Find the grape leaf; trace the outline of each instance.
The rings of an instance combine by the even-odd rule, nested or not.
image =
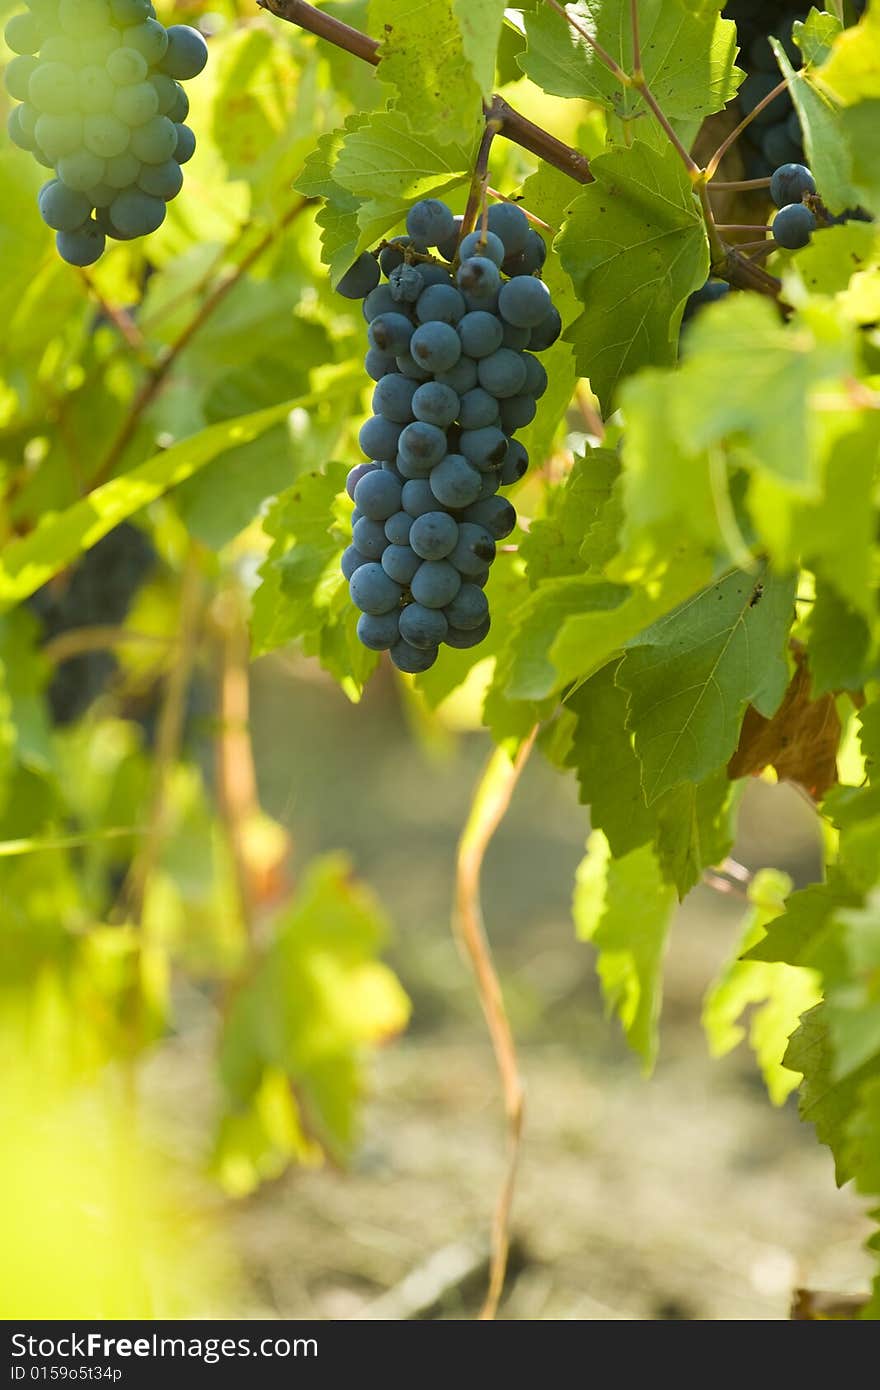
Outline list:
[[[799,1096],[799,1109],[802,1119],[814,1125],[818,1138],[830,1148],[834,1156],[837,1181],[840,1186],[855,1175],[851,1166],[852,1152],[846,1142],[848,1126],[858,1109],[861,1091],[866,1082],[875,1081],[880,1075],[880,1055],[842,1079],[836,1078],[833,1071],[834,1055],[830,1039],[826,1006],[819,1004],[805,1014],[791,1040],[783,1060],[783,1065],[802,1074],[803,1078]]]
[[[880,905],[880,893],[874,892],[866,899],[864,907],[836,910],[834,921],[838,929],[846,966],[840,979],[833,981],[827,991],[826,1015],[834,1054],[833,1073],[836,1078],[845,1078],[873,1059],[880,1060]]]
[[[662,965],[675,899],[674,891],[663,882],[654,852],[646,845],[619,859],[612,858],[607,839],[597,830],[589,836],[586,855],[577,872],[573,911],[578,937],[592,942],[599,953],[597,967],[609,1012],[618,1013],[631,1046],[641,1055],[646,1072],[652,1068],[657,1054],[657,1028],[662,996]]]
[[[779,780],[789,780],[802,786],[815,801],[822,801],[827,791],[837,783],[837,755],[842,729],[834,698],[831,694],[811,695],[811,670],[803,650],[799,649],[795,652],[796,668],[781,705],[770,719],[751,706],[747,709],[737,748],[727,766],[730,778],[740,778],[759,774],[768,766],[774,767]]]
[[[252,628],[254,652],[261,655],[299,637],[307,654],[316,655],[324,667],[338,678],[350,699],[357,700],[376,664],[376,656],[361,645],[356,636],[357,613],[349,599],[348,586],[340,569],[341,552],[350,541],[350,505],[344,493],[347,465],[333,461],[322,471],[303,475],[277,499],[263,525],[273,544],[261,572],[262,583],[254,595]]]
[[[657,819],[655,848],[664,879],[673,884],[681,901],[701,879],[706,869],[722,862],[730,850],[733,839],[733,808],[736,802],[736,792],[722,769],[700,783],[685,783],[666,792],[652,807]]]
[[[617,148],[596,157],[591,164],[595,180],[571,205],[565,226],[555,245],[585,310],[566,331],[566,338],[574,344],[577,370],[589,380],[606,413],[610,411],[619,381],[644,366],[674,363],[678,330],[687,295],[704,283],[710,266],[705,230],[688,174],[671,145],[658,151],[637,140],[628,148]]]
[[[570,472],[564,482],[548,489],[545,499],[545,514],[533,521],[520,546],[530,584],[534,587],[545,579],[567,575],[582,575],[585,570],[601,571],[603,556],[597,542],[591,539],[592,529],[611,504],[612,491],[620,471],[618,455],[612,450],[596,449],[576,458]]]
[[[834,41],[841,32],[843,27],[839,18],[835,15],[819,11],[813,8],[805,20],[796,19],[792,27],[792,36],[795,43],[801,51],[806,66],[824,63],[831,51]]]
[[[459,27],[464,55],[471,68],[475,80],[484,98],[488,98],[493,90],[495,79],[496,56],[501,36],[506,0],[453,0],[453,11]]]
[[[793,615],[794,579],[776,578],[764,565],[751,576],[737,570],[658,621],[630,643],[617,680],[629,694],[628,722],[643,769],[643,786],[649,806],[666,790],[690,780],[700,782],[728,760],[736,745],[745,706],[750,700],[762,714],[773,715],[789,683],[783,649]]]
[[[770,36],[769,41],[785,79],[801,125],[808,164],[822,193],[823,200],[834,213],[859,202],[853,179],[850,145],[842,128],[839,105],[830,89],[821,82],[821,69],[795,72],[780,41]]]
[[[517,700],[541,700],[550,695],[559,685],[559,676],[551,657],[551,651],[557,631],[569,615],[603,615],[611,634],[618,634],[617,614],[628,597],[628,589],[594,577],[564,577],[545,581],[523,602],[500,663],[496,683],[504,687],[509,698]],[[610,635],[608,649],[600,656],[592,654],[585,659],[583,674],[590,674],[591,656],[596,670],[631,635],[625,627],[618,635]]]
[[[862,898],[846,881],[837,868],[832,868],[825,883],[812,885],[791,895],[786,901],[784,913],[773,920],[764,937],[751,946],[745,954],[749,960],[785,963],[813,968],[824,975],[830,976],[839,970],[841,962],[840,949],[833,930],[833,917],[838,908],[859,905]]]
[[[746,917],[738,944],[705,997],[702,1020],[713,1056],[724,1056],[747,1035],[740,1018],[750,1005],[758,1005],[750,1017],[749,1039],[772,1102],[779,1106],[798,1085],[798,1076],[781,1062],[789,1039],[802,1015],[819,1001],[820,995],[815,972],[794,966],[769,964],[741,957],[764,936],[766,926],[784,910],[784,900],[792,885],[788,876],[775,870],[762,870],[754,879],[749,894],[753,905]]]
[[[380,37],[378,77],[396,88],[396,110],[408,119],[412,130],[431,131],[436,141],[446,143],[469,140],[481,115],[481,92],[465,52],[463,33],[450,0],[371,0],[369,12],[371,32]],[[481,28],[484,42],[491,32],[491,17],[471,14],[472,24]],[[469,46],[473,52],[476,28],[470,28]],[[481,54],[481,67],[485,76],[485,56]],[[495,20],[497,38],[500,15]]]
[[[810,612],[808,636],[809,663],[815,695],[831,699],[830,692],[858,691],[877,674],[876,662],[869,663],[871,632],[864,615],[851,609],[839,596],[834,588],[818,579],[815,600]]]
[[[880,97],[880,16],[875,5],[871,5],[857,26],[839,30],[828,59],[822,68],[820,76],[822,83],[836,92],[846,104]]]
[[[639,0],[642,68],[655,96],[667,117],[689,120],[718,111],[732,98],[743,75],[736,67],[736,27],[730,20],[720,19],[716,8],[697,13],[680,0]],[[529,50],[518,60],[526,75],[550,94],[599,102],[625,120],[644,107],[641,96],[635,88],[624,87],[597,55],[596,50],[555,11],[540,5],[536,12],[523,15]],[[565,8],[627,73],[633,62],[631,10],[627,0],[582,0]]]

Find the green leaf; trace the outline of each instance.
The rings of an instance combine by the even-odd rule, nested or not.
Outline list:
[[[442,143],[429,127],[417,123],[413,129],[402,112],[391,110],[373,113],[367,123],[347,133],[339,149],[333,171],[334,181],[360,201],[357,217],[360,235],[354,251],[355,255],[378,240],[386,231],[403,221],[411,203],[425,197],[442,197],[469,179],[478,137],[477,125],[457,143]]]
[[[668,117],[689,120],[718,111],[732,98],[743,75],[734,65],[736,56],[736,29],[732,21],[719,18],[716,8],[697,13],[681,0],[640,0],[639,11],[643,71],[660,106]],[[645,108],[637,90],[624,87],[603,63],[591,45],[548,6],[541,5],[524,15],[529,51],[518,61],[528,77],[551,94],[599,102],[625,120]],[[633,61],[631,13],[628,0],[582,0],[565,8],[586,29],[625,72],[631,72]]]
[[[369,12],[371,32],[380,37],[378,77],[396,88],[396,109],[408,119],[413,130],[428,130],[443,143],[469,140],[480,117],[481,91],[465,52],[463,33],[450,0],[371,0]],[[485,41],[495,30],[492,63],[501,15],[472,15],[473,26],[481,25]],[[474,52],[477,30],[470,28],[470,49]],[[480,52],[481,67],[485,75],[485,52]]]
[[[802,1119],[814,1125],[818,1139],[830,1148],[834,1156],[837,1181],[840,1186],[855,1175],[851,1163],[853,1155],[847,1140],[848,1127],[859,1106],[861,1092],[866,1082],[875,1081],[880,1073],[880,1055],[844,1079],[837,1079],[833,1071],[834,1055],[830,1040],[826,1007],[820,1004],[805,1014],[791,1040],[782,1064],[804,1076],[799,1096],[799,1109]]]
[[[545,514],[533,520],[520,545],[520,552],[526,563],[526,571],[532,587],[549,578],[600,572],[607,557],[605,535],[594,529],[611,508],[614,485],[620,473],[620,460],[613,450],[596,449],[575,458],[572,468],[563,483],[548,488],[545,499]]]
[[[880,97],[880,15],[873,3],[857,25],[838,32],[832,51],[820,74],[822,83],[834,90],[848,106],[860,101]]]
[[[792,36],[802,55],[807,66],[824,63],[830,52],[834,41],[841,32],[843,27],[840,20],[837,16],[812,8],[805,21],[795,19],[792,29]]]
[[[556,248],[585,309],[565,335],[575,346],[577,372],[587,377],[608,414],[619,382],[642,367],[672,364],[676,359],[678,330],[687,296],[705,282],[709,268],[708,246],[704,226],[688,174],[671,145],[660,152],[637,140],[630,148],[617,148],[596,157],[591,165],[595,180],[574,202]]]
[[[785,912],[775,918],[768,927],[766,935],[751,946],[745,954],[749,960],[786,963],[790,965],[808,967],[827,977],[834,975],[844,966],[834,924],[835,914],[839,908],[860,905],[861,897],[836,869],[832,868],[825,883],[812,885],[791,895],[786,901]]]
[[[277,1116],[274,1126],[266,1114],[264,1088],[279,1076],[293,1086],[309,1132],[338,1158],[349,1153],[355,1136],[355,1108],[362,1086],[360,1059],[363,1047],[380,1043],[406,1026],[409,1005],[393,973],[376,958],[385,943],[388,927],[368,890],[353,880],[346,860],[333,855],[312,864],[292,904],[275,922],[269,942],[248,981],[234,996],[226,1016],[220,1050],[220,1066],[231,1116],[256,1111],[245,1135],[260,1154],[270,1139],[282,1152],[285,1135],[289,1153],[298,1149],[298,1112],[269,1110]],[[225,1165],[238,1179],[240,1190],[248,1189],[247,1150],[239,1156],[240,1168],[232,1168],[227,1135]],[[277,1154],[269,1153],[270,1170],[279,1171]],[[262,1176],[251,1152],[251,1166]]]
[[[880,1058],[880,893],[873,892],[861,908],[838,909],[835,916],[847,967],[840,980],[828,989],[826,1013],[834,1054],[834,1077],[843,1078],[857,1071],[872,1058]]]
[[[868,659],[871,640],[871,632],[864,615],[851,609],[840,597],[835,589],[823,581],[818,581],[815,600],[810,612],[808,635],[809,664],[814,698],[829,692],[860,690],[875,673],[869,667]]]
[[[842,128],[839,105],[829,88],[821,80],[821,70],[814,76],[814,69],[795,72],[780,41],[770,36],[769,42],[785,79],[802,128],[807,160],[826,205],[835,213],[859,202],[853,179],[850,145]]]
[[[736,792],[723,768],[703,782],[682,784],[661,796],[652,808],[657,820],[655,848],[664,878],[674,885],[681,901],[699,881],[706,869],[723,861],[733,842],[733,808],[736,802]]]
[[[764,565],[752,575],[736,571],[659,620],[631,642],[617,678],[629,695],[628,725],[635,735],[635,748],[643,767],[643,787],[649,805],[665,791],[688,781],[701,781],[727,762],[736,747],[745,706],[750,702],[768,718],[775,712],[789,682],[783,647],[793,618],[794,580],[775,577]]]
[[[563,683],[551,655],[554,639],[568,617],[589,615],[604,621],[602,632],[607,634],[605,643],[600,641],[585,659],[581,674],[588,675],[603,665],[631,634],[625,627],[619,631],[617,615],[628,596],[628,589],[594,577],[565,577],[546,581],[524,601],[516,618],[507,649],[502,655],[496,682],[504,687],[509,698],[517,700],[541,700],[548,696]]]
[[[757,942],[763,938],[767,925],[784,911],[784,900],[792,885],[788,876],[775,870],[762,870],[754,879],[749,893],[753,906],[746,917],[739,942],[704,999],[702,1020],[713,1056],[723,1056],[734,1048],[747,1036],[741,1018],[748,1006],[757,1005],[749,1022],[749,1040],[773,1103],[780,1106],[798,1083],[797,1075],[782,1063],[788,1041],[802,1015],[817,1003],[821,995],[814,972],[801,968],[763,963],[741,957]]]
[[[577,872],[573,911],[578,937],[592,942],[599,953],[597,967],[608,1009],[618,1014],[631,1046],[642,1057],[646,1072],[652,1068],[657,1054],[657,1027],[662,997],[662,965],[675,898],[673,890],[663,882],[657,861],[650,847],[644,846],[619,859],[612,858],[607,839],[598,830],[589,837],[586,855]]]
[[[340,568],[341,553],[350,540],[351,505],[344,491],[348,468],[343,462],[330,462],[324,471],[304,474],[278,498],[263,526],[274,543],[260,572],[262,581],[254,596],[252,630],[254,653],[263,654],[297,638],[302,640],[306,654],[317,656],[323,666],[341,682],[350,699],[359,699],[365,683],[377,664],[377,656],[363,647],[356,637],[357,613],[349,599],[348,587]]]
[[[323,398],[324,392],[308,394],[260,411],[214,425],[160,453],[139,466],[97,488],[64,512],[46,515],[28,536],[9,542],[0,558],[0,612],[25,598],[119,524],[199,470],[228,449],[256,439],[297,407],[305,407]]]
[[[506,0],[453,0],[453,10],[460,32],[463,51],[483,98],[488,98],[493,90],[495,79],[496,56],[501,36]]]

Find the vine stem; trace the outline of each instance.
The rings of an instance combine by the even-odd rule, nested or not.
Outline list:
[[[275,240],[314,200],[302,198],[293,204],[279,221],[271,227],[239,263],[205,298],[192,318],[150,371],[134,398],[118,431],[98,469],[88,482],[90,490],[99,486],[114,472],[132,439],[143,416],[158,395],[169,373],[179,357],[222,302]]]
[[[581,184],[592,182],[593,178],[587,158],[526,118],[501,97],[494,95],[484,109],[488,112],[494,107],[501,124],[498,134],[547,162]],[[257,5],[279,19],[294,24],[375,67],[380,63],[380,44],[370,36],[337,19],[303,0],[256,0]]]
[[[139,356],[150,362],[151,356],[148,344],[141,330],[132,317],[125,309],[114,306],[103,296],[91,274],[86,269],[80,268],[79,274],[91,298],[93,298],[106,318],[112,323],[128,347]]]
[[[522,744],[513,763],[502,749],[494,751],[478,784],[457,852],[455,933],[469,959],[489,1032],[502,1087],[507,1124],[507,1163],[493,1218],[489,1285],[480,1320],[494,1320],[504,1287],[510,1241],[510,1218],[515,1187],[524,1114],[524,1093],[513,1036],[484,924],[480,893],[481,870],[487,849],[510,804],[511,798],[537,738],[537,724]]]
[[[725,139],[712,156],[707,164],[705,173],[707,181],[711,181],[724,156],[740,136],[760,113],[777,97],[787,90],[787,83],[784,78],[753,108]]]

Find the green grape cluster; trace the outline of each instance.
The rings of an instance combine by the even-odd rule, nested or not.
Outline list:
[[[103,252],[107,237],[128,241],[156,230],[165,219],[167,204],[183,187],[182,168],[195,152],[195,135],[185,123],[190,103],[180,82],[201,73],[209,56],[203,36],[188,25],[163,26],[149,0],[26,0],[27,12],[12,16],[5,29],[5,41],[15,54],[4,72],[7,91],[17,102],[7,122],[11,140],[56,174],[39,192],[40,216],[56,233],[57,250],[64,260],[79,267],[93,264]]]

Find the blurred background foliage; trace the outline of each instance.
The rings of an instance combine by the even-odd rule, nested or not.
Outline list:
[[[146,241],[116,245],[90,272],[62,265],[35,207],[43,170],[6,142],[0,151],[0,526],[13,577],[0,594],[0,1031],[3,1086],[0,1222],[8,1243],[0,1294],[4,1317],[360,1316],[432,1248],[446,1249],[481,1227],[497,1170],[495,1085],[473,998],[447,933],[452,851],[486,744],[478,731],[486,670],[421,698],[383,671],[360,708],[347,702],[310,656],[334,665],[325,630],[249,666],[248,606],[270,545],[290,545],[287,510],[299,474],[356,456],[357,430],[368,409],[359,306],[338,300],[321,263],[317,202],[292,188],[319,136],[376,102],[376,77],[366,66],[237,0],[196,3],[156,3],[164,22],[198,22],[209,39],[211,63],[190,89],[198,149],[162,229]],[[668,1051],[651,1101],[603,1021],[586,951],[571,938],[570,889],[588,828],[572,787],[545,767],[534,767],[487,863],[485,895],[538,1112],[521,1199],[525,1246],[507,1316],[779,1316],[802,1259],[831,1248],[836,1286],[864,1283],[858,1207],[832,1197],[830,1167],[789,1116],[768,1140],[757,1090],[736,1058],[709,1075],[694,1037],[702,991],[737,939],[732,903],[701,889],[684,912],[687,944],[672,947]],[[747,800],[738,854],[750,868],[775,862],[806,882],[819,862],[814,820],[794,796],[766,787]],[[532,119],[589,153],[604,137],[597,111],[541,93],[513,63],[520,39],[505,29],[499,60],[499,89]],[[300,629],[268,582],[258,599],[256,648],[268,650]],[[523,152],[507,144],[493,152],[493,180],[513,189],[534,169]],[[590,433],[592,399],[582,395],[556,441],[562,460]],[[363,1114],[370,1056],[405,1029],[415,1006],[408,1039],[378,1058],[381,1100]],[[52,555],[31,543],[38,527],[105,485],[52,536]],[[366,0],[323,7],[364,27]],[[106,538],[63,568],[91,527]],[[543,484],[532,481],[519,494],[527,516]],[[470,1308],[465,1283],[439,1311]],[[751,1164],[768,1180],[760,1193],[741,1178]]]

